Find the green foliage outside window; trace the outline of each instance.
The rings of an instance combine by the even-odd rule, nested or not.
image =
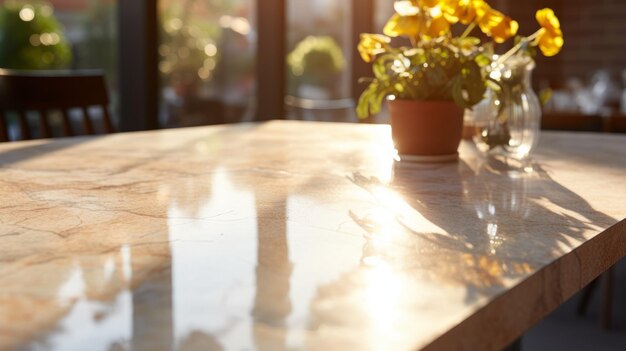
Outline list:
[[[25,1],[8,1],[0,7],[0,68],[33,70],[38,69],[56,69],[67,68],[72,60],[72,53],[68,42],[63,34],[61,25],[53,15],[52,7],[47,2]]]
[[[322,86],[328,83],[329,75],[332,81],[335,74],[339,74],[344,69],[346,62],[342,50],[333,38],[329,36],[309,36],[297,44],[293,51],[288,55],[287,60],[291,75],[292,74],[303,83]]]

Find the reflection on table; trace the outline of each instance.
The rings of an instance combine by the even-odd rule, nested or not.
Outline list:
[[[625,205],[620,198],[626,161],[622,152],[623,137],[545,133],[535,161],[521,167],[480,158],[467,143],[463,145],[459,163],[422,165],[396,161],[387,127],[295,122],[266,123],[113,135],[104,137],[14,143],[0,147],[0,191],[4,200],[0,230],[0,348],[95,349],[105,350],[340,349],[452,349],[465,342],[483,349],[501,348],[626,253]]]

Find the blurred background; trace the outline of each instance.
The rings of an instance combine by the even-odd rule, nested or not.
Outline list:
[[[260,63],[257,51],[259,40],[278,41],[280,36],[260,37],[257,18],[267,9],[257,9],[258,0],[157,0],[156,47],[158,77],[158,127],[173,127],[249,121],[258,117],[257,70]],[[266,4],[284,4],[284,72],[276,78],[285,80],[284,87],[278,86],[284,94],[284,114],[281,118],[332,121],[357,121],[354,112],[354,99],[360,94],[357,77],[368,75],[369,70],[355,53],[355,38],[364,30],[379,32],[393,10],[393,0],[280,0]],[[618,0],[538,0],[528,1],[498,0],[489,3],[520,22],[522,35],[536,30],[534,10],[547,6],[554,8],[562,23],[566,44],[561,54],[551,58],[539,57],[534,79],[535,88],[552,97],[544,107],[547,114],[607,116],[613,114],[626,114],[626,52],[624,48],[626,28],[626,2]],[[111,110],[118,124],[122,118],[120,88],[120,52],[120,7],[117,0],[52,0],[46,1],[0,0],[0,67],[21,69],[96,68],[105,70],[112,101]],[[384,112],[376,121],[385,122]]]

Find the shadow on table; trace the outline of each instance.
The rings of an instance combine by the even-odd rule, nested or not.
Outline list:
[[[91,142],[102,137],[103,136],[92,136],[88,137],[77,137],[54,139],[44,139],[32,141],[25,143],[6,143],[0,144],[4,148],[0,150],[0,168],[9,166],[12,164],[47,154],[47,153],[59,151],[64,149]]]
[[[622,149],[626,148],[626,136],[613,134],[609,135],[603,134],[600,139],[596,133],[573,133],[577,135],[574,139],[571,132],[551,132],[550,137],[540,139],[540,145],[537,149],[537,157],[544,157],[570,164],[577,164],[583,167],[596,166],[607,170],[607,168],[619,171],[626,171],[626,153],[623,152],[619,153],[615,152],[615,145],[621,145]]]
[[[494,159],[472,166],[462,161],[457,164],[441,165],[414,165],[396,164],[394,177],[390,184],[383,184],[378,179],[357,173],[350,177],[351,181],[370,193],[379,207],[363,214],[349,213],[354,221],[368,233],[363,255],[383,257],[402,269],[421,268],[429,272],[431,279],[445,283],[453,283],[467,287],[466,301],[470,302],[484,295],[492,296],[503,290],[507,279],[524,277],[561,255],[572,250],[585,239],[585,234],[614,224],[616,220],[594,209],[581,197],[555,181],[537,164],[519,170]],[[381,250],[380,240],[393,244],[393,248]],[[399,230],[403,234],[394,236],[389,234]]]

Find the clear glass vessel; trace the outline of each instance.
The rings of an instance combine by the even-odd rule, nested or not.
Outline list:
[[[489,78],[498,84],[499,89],[489,89],[484,101],[474,107],[474,123],[476,130],[473,138],[479,150],[490,155],[500,155],[521,160],[527,158],[537,144],[539,138],[541,119],[541,106],[538,98],[532,88],[531,77],[535,64],[531,57],[519,54],[506,59],[502,64],[496,60],[491,69]]]

